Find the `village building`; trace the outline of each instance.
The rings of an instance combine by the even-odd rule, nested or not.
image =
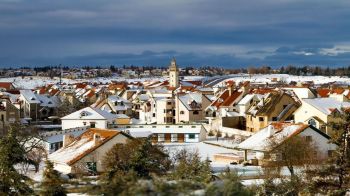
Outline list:
[[[175,88],[179,87],[179,72],[176,62],[175,58],[173,58],[170,65],[169,69],[169,73],[170,87]]]
[[[309,124],[326,133],[332,136],[337,129],[336,124],[341,122],[341,117],[342,109],[350,107],[350,102],[343,102],[333,97],[329,97],[326,98],[302,99],[302,105],[294,113],[294,118],[295,122],[299,122]]]
[[[105,169],[102,162],[106,154],[110,149],[117,144],[125,144],[129,138],[130,139],[132,137],[120,131],[94,128],[91,128],[79,136],[80,137],[75,138],[68,134],[64,136],[63,143],[63,147],[49,155],[49,159],[54,163],[54,167],[56,170],[65,174],[75,174],[79,173],[86,174],[94,174],[103,172]]]
[[[114,129],[122,131],[127,133],[136,138],[142,138],[151,137],[153,143],[195,143],[203,141],[206,139],[206,134],[207,134],[206,130],[202,124],[154,124],[150,125],[146,124],[138,124],[122,125],[118,124],[110,126],[110,129]]]
[[[244,150],[244,157],[246,161],[248,158],[248,152],[252,152],[256,153],[253,159],[257,159],[259,165],[267,165],[273,162],[283,160],[283,155],[277,153],[276,149],[284,144],[284,142],[293,137],[298,136],[303,138],[307,141],[312,142],[315,148],[318,160],[325,160],[336,150],[337,146],[330,142],[330,137],[326,134],[318,129],[310,125],[301,123],[288,123],[274,122],[269,125],[256,133],[238,145],[236,148],[240,150]]]
[[[61,118],[62,124],[62,128],[63,130],[68,129],[79,127],[85,127],[87,126],[93,128],[100,128],[105,129],[107,128],[109,124],[114,124],[116,123],[117,115],[97,108],[90,107],[86,107]]]
[[[248,110],[246,113],[246,130],[252,132],[256,132],[267,126],[271,122],[281,122],[291,120],[293,120],[293,115],[294,111],[298,108],[300,104],[298,101],[297,97],[293,97],[293,96],[283,91],[274,91],[264,95],[259,102],[255,102]]]
[[[23,117],[33,121],[44,120],[49,119],[47,118],[56,114],[56,108],[59,107],[59,106],[61,102],[58,96],[51,96],[44,94],[36,94],[32,91],[30,90],[20,90],[20,94],[21,108],[23,111]]]

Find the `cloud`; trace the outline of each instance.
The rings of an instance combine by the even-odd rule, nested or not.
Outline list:
[[[221,0],[217,1],[203,0],[186,1],[158,0],[143,1],[131,0],[127,1],[103,0],[99,1],[89,0],[83,0],[71,1],[67,0],[53,1],[39,0],[23,1],[0,0],[0,66],[15,63],[21,63],[34,65],[44,63],[52,63],[60,61],[74,62],[79,64],[88,63],[83,57],[89,57],[90,62],[101,63],[108,62],[109,57],[100,54],[129,54],[130,58],[136,58],[135,62],[141,63],[143,58],[150,62],[161,65],[166,61],[162,57],[164,51],[175,51],[181,54],[184,62],[200,64],[206,63],[231,66],[235,65],[269,63],[276,65],[292,62],[303,64],[311,63],[322,64],[329,62],[338,65],[345,63],[350,46],[347,42],[350,38],[350,2],[346,0],[338,0],[334,1],[318,0],[303,1],[299,0],[265,0],[263,5],[260,0],[243,1]],[[141,56],[145,50],[156,54],[143,54],[143,56],[154,57],[155,61]],[[126,58],[121,58],[128,63],[134,60]]]

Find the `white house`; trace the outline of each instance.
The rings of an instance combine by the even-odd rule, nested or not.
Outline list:
[[[136,125],[115,125],[113,126],[115,129],[123,131],[127,133],[136,138],[139,137],[148,137],[152,136],[152,141],[155,143],[187,143],[200,142],[206,139],[206,131],[202,124],[156,124],[148,125],[150,124],[142,124]]]
[[[84,127],[88,126],[92,128],[100,128],[104,129],[108,127],[108,124],[114,124],[116,119],[117,119],[117,115],[109,113],[109,112],[96,108],[88,107],[82,109],[68,115],[61,118],[62,124],[62,130],[79,127]]]
[[[307,124],[299,123],[288,123],[277,122],[269,124],[269,126],[261,130],[238,145],[236,148],[245,151],[245,160],[247,160],[247,155],[248,151],[252,151],[256,153],[256,158],[259,160],[263,160],[267,155],[271,153],[276,146],[282,145],[288,139],[297,135],[303,137],[308,141],[312,142],[317,148],[317,152],[318,158],[323,159],[328,157],[337,147],[336,145],[329,142],[330,138],[328,135],[316,128]]]
[[[332,123],[336,123],[340,121],[339,116],[342,110],[342,108],[346,108],[350,107],[350,102],[342,102],[334,98],[315,98],[313,99],[302,99],[302,105],[294,113],[294,118],[295,122],[307,123],[329,134],[333,134],[334,128],[328,124]]]
[[[50,154],[54,152],[63,147],[63,141],[64,135],[68,135],[67,134],[71,135],[75,138],[79,136],[87,130],[87,127],[80,127],[78,128],[68,129],[60,131],[48,131],[40,134],[41,140],[42,140],[42,144],[49,155]]]
[[[102,162],[105,157],[106,153],[115,145],[119,143],[126,143],[126,141],[132,137],[120,131],[92,128],[85,132],[77,138],[73,139],[66,135],[63,144],[63,148],[62,148],[51,154],[47,157],[54,163],[54,168],[59,171],[66,174],[85,173],[96,173],[103,172],[104,168]]]

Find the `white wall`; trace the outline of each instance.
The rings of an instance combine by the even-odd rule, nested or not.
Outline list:
[[[78,119],[74,120],[64,119],[66,120],[62,120],[62,130],[73,128],[89,126],[91,122],[95,122],[95,127],[98,128],[106,129],[107,127],[107,120],[92,120],[84,119],[80,120]],[[84,122],[86,122],[86,125],[84,125]]]
[[[302,100],[302,104],[294,113],[294,119],[296,123],[301,122],[303,123],[310,118],[314,116],[316,116],[325,122],[327,122],[327,115],[318,110],[314,107],[303,101]]]
[[[329,143],[328,144],[329,140],[317,132],[310,128],[307,128],[307,129],[300,133],[299,135],[302,136],[311,136],[312,138],[312,140],[316,146],[319,153],[317,154],[321,156],[321,158],[327,158],[328,156],[328,151],[331,150],[336,150],[337,146],[334,144]]]

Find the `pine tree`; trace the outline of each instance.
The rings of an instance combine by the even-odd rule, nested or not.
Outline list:
[[[66,195],[66,191],[64,187],[62,186],[63,182],[63,181],[60,177],[60,175],[58,171],[54,170],[54,168],[53,163],[48,160],[46,162],[46,167],[44,171],[43,178],[43,180],[41,184],[41,188],[40,195],[47,196],[62,196]]]
[[[16,128],[10,127],[10,129],[7,136],[3,137],[0,141],[0,195],[28,195],[34,192],[28,185],[26,182],[30,180],[25,176],[17,172],[17,170],[13,167],[17,164],[26,162],[25,154],[25,150],[18,140],[18,131]]]

